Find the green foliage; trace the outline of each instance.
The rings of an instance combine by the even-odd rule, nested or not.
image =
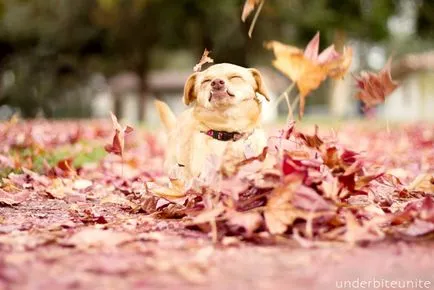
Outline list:
[[[16,149],[11,152],[11,156],[18,156],[19,161],[29,159],[32,161],[32,168],[29,168],[36,172],[43,172],[46,164],[50,167],[56,166],[59,161],[70,158],[74,159],[72,164],[74,168],[79,168],[88,163],[96,163],[103,159],[107,154],[103,147],[98,146],[94,147],[90,144],[85,145],[84,143],[80,145],[85,147],[76,154],[71,154],[72,146],[66,146],[57,148],[53,151],[43,151],[32,148]],[[12,172],[20,173],[20,170],[14,170],[10,168],[6,168],[1,171],[1,175],[8,174]]]

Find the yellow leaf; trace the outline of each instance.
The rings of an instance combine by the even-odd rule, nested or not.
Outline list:
[[[307,218],[308,213],[306,211],[300,210],[294,207],[291,203],[292,198],[297,188],[301,185],[302,179],[300,176],[291,176],[286,185],[286,186],[277,188],[272,192],[266,206],[264,213],[265,221],[270,233],[275,234],[280,234],[286,231],[288,226],[292,224],[296,218],[300,217]]]

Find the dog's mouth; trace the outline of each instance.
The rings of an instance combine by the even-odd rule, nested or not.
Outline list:
[[[225,90],[211,90],[210,93],[208,101],[211,102],[211,100],[216,99],[222,99],[228,97],[233,97],[235,96],[232,92],[227,89],[223,89]]]

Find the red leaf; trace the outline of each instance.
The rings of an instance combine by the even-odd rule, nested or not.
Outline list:
[[[131,133],[134,129],[128,125],[124,130],[118,122],[117,117],[112,113],[110,113],[113,124],[113,127],[115,131],[115,134],[113,138],[112,144],[109,144],[104,147],[105,149],[108,153],[112,153],[120,156],[123,157],[125,141],[125,135]]]
[[[398,86],[398,83],[392,80],[391,75],[391,59],[389,59],[387,63],[383,69],[377,74],[369,72],[362,72],[359,77],[355,77],[359,91],[356,96],[359,99],[364,103],[367,108],[369,108],[384,102],[386,97],[392,93]]]

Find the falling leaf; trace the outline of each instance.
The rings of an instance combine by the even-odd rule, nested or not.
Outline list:
[[[390,58],[382,70],[378,73],[365,72],[361,72],[360,76],[356,76],[355,79],[357,83],[357,87],[359,90],[356,96],[359,99],[365,104],[366,108],[369,108],[385,102],[386,97],[390,95],[398,86],[398,83],[391,79],[391,65],[392,59]]]
[[[319,54],[319,46],[320,34],[318,32],[306,47],[304,51],[296,47],[286,45],[276,41],[272,41],[266,44],[266,48],[273,50],[275,57],[273,65],[290,79],[297,84],[300,96],[299,116],[302,117],[304,113],[305,101],[308,94],[319,87],[320,85],[328,76],[336,79],[341,78],[345,75],[351,65],[352,55],[352,48],[345,48],[342,54],[338,53],[332,45]]]
[[[352,63],[353,51],[351,47],[345,47],[344,46],[342,55],[339,55],[339,57],[331,59],[330,61],[326,62],[327,71],[329,76],[334,79],[341,79],[345,76],[349,69]],[[327,48],[326,50],[322,53],[326,52]]]
[[[256,5],[259,5],[262,0],[246,0],[243,9],[241,19],[244,23],[245,22],[248,16],[252,13],[255,8]]]
[[[208,51],[205,47],[205,49],[201,58],[198,64],[195,65],[193,69],[194,72],[200,72],[202,68],[203,65],[207,63],[213,63],[214,61],[210,56],[209,58],[210,51]]]
[[[124,130],[119,123],[116,116],[112,113],[110,113],[113,124],[113,127],[115,131],[115,134],[113,138],[112,144],[109,144],[104,147],[105,149],[108,153],[112,153],[120,156],[123,157],[125,140],[125,135],[129,134],[130,133],[134,130],[131,126],[126,126]]]

